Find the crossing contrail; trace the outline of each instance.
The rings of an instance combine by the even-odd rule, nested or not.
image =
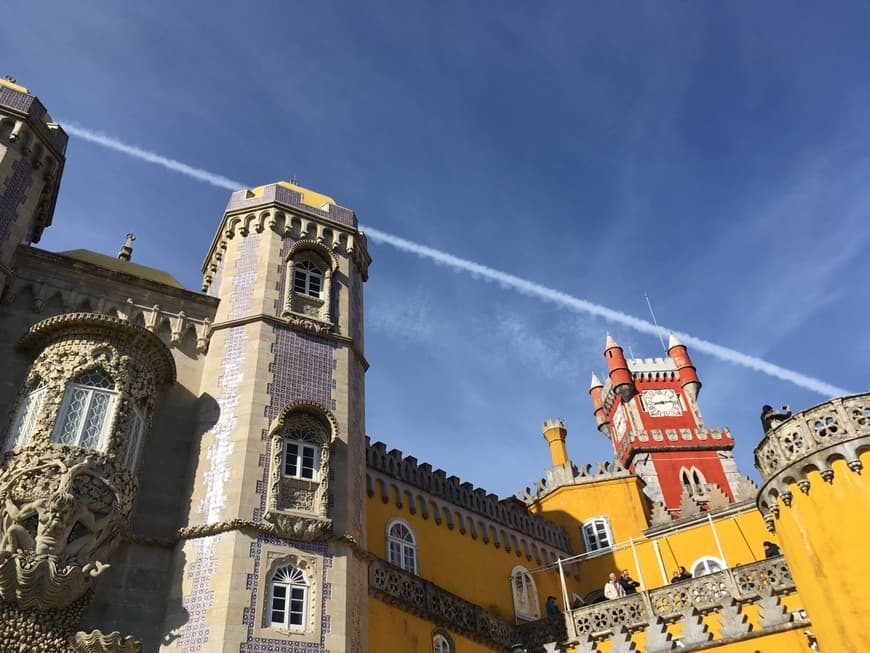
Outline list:
[[[598,316],[641,333],[658,336],[668,334],[670,330],[634,316],[610,308],[466,259],[366,226],[364,230],[373,241],[445,266],[451,269],[493,282],[522,294],[552,303],[575,312]],[[780,366],[760,358],[678,331],[673,331],[684,344],[720,360],[751,369],[828,397],[851,394],[848,390],[835,386],[824,381]],[[207,171],[123,142],[117,139],[70,122],[61,122],[66,132],[71,135],[140,160],[155,164],[178,173],[223,189],[233,191],[251,187],[247,184]]]

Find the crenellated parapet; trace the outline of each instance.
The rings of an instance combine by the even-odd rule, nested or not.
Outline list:
[[[781,556],[680,582],[617,599],[582,607],[567,613],[570,642],[578,652],[589,653],[600,650],[623,651],[635,650],[632,640],[640,632],[643,639],[642,651],[657,653],[674,649],[712,646],[714,642],[725,644],[809,625],[800,608],[786,599],[797,592],[786,561]]]
[[[522,504],[511,499],[501,500],[495,495],[453,476],[448,477],[444,470],[434,469],[427,463],[419,463],[413,456],[404,456],[401,451],[394,449],[388,451],[383,442],[367,443],[367,463],[369,471],[369,494],[374,494],[373,473],[378,473],[389,479],[396,479],[424,493],[420,498],[424,511],[428,511],[429,498],[440,499],[473,514],[481,516],[487,520],[521,533],[563,552],[570,551],[568,535],[563,527],[529,513]],[[490,535],[485,527],[481,529],[481,536],[488,542]],[[510,546],[508,537],[503,537],[508,551]],[[442,519],[439,513],[435,519]]]
[[[235,238],[246,238],[249,234],[271,231],[286,239],[297,241],[308,240],[338,255],[348,257],[360,271],[362,278],[366,281],[371,258],[368,253],[365,235],[360,231],[354,211],[339,206],[329,197],[282,182],[251,189],[237,191],[232,195],[220,226],[217,231],[203,265],[203,291],[208,292],[219,271],[230,241]]]
[[[793,499],[791,487],[796,485],[802,493],[809,495],[812,491],[809,472],[818,472],[825,483],[835,483],[834,460],[845,460],[848,469],[859,475],[864,467],[859,456],[870,447],[870,392],[833,399],[795,414],[770,429],[755,450],[755,464],[762,477],[762,487],[758,494],[757,504],[770,530],[774,529],[775,518],[779,516],[780,504],[790,507]]]
[[[534,490],[527,487],[518,493],[519,500],[530,506],[560,487],[576,485],[581,485],[622,478],[628,478],[633,475],[631,471],[621,465],[618,460],[606,462],[600,462],[596,465],[588,464],[579,467],[574,464],[554,466],[545,470],[545,477],[535,483]]]

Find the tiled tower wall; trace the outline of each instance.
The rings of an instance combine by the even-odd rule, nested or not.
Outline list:
[[[218,524],[233,520],[260,523],[264,514],[270,462],[268,426],[287,403],[302,399],[314,401],[330,410],[338,422],[339,436],[330,456],[329,516],[333,522],[332,535],[350,535],[360,542],[363,531],[365,453],[363,401],[363,363],[344,340],[293,330],[280,319],[284,287],[285,259],[293,240],[268,227],[229,237],[211,292],[221,298],[200,392],[213,397],[218,419],[203,436],[195,467],[188,525]],[[163,647],[168,651],[240,651],[331,652],[364,650],[365,569],[344,544],[331,541],[303,542],[267,535],[254,529],[229,529],[220,534],[188,540],[180,544],[176,559],[178,583],[167,616],[167,625],[182,624],[173,631],[178,638]],[[264,626],[268,565],[288,555],[315,560],[316,580],[312,592],[314,631],[299,636],[282,634]],[[332,280],[339,334],[361,336],[361,328],[351,325],[362,318],[361,278],[347,257],[338,254],[339,268]]]

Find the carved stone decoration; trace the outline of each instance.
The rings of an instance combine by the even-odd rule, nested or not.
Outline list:
[[[13,603],[0,602],[0,651],[20,653],[71,653],[70,640],[78,629],[78,624],[83,611],[90,598],[90,592],[85,595],[74,601],[67,608],[42,610],[24,609]]]
[[[131,636],[122,636],[117,630],[106,635],[97,629],[89,633],[80,631],[70,638],[70,644],[75,653],[141,653],[141,644]]]
[[[287,405],[270,426],[271,445],[270,452],[270,470],[266,509],[264,520],[275,525],[279,532],[289,537],[311,539],[328,530],[332,524],[328,514],[329,466],[331,446],[339,434],[336,420],[326,408],[314,402],[298,401]],[[285,449],[288,439],[295,440],[302,439],[317,447],[319,464],[315,476],[310,479],[291,477],[284,474]]]
[[[82,448],[58,445],[41,446],[31,445],[8,454],[0,482],[0,598],[27,608],[50,609],[65,608],[86,591],[92,579],[104,572],[111,554],[126,530],[136,488],[135,478],[112,457]]]

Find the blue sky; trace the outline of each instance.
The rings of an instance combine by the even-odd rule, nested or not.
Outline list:
[[[293,177],[356,211],[363,224],[642,318],[648,316],[643,294],[648,292],[660,323],[857,392],[865,389],[870,347],[865,331],[870,240],[870,77],[870,4],[842,2],[824,7],[798,3],[461,2],[127,3],[36,3],[11,0],[0,24],[0,73],[13,75],[42,99],[54,116],[253,186]],[[658,338],[538,300],[372,241],[373,266],[366,289],[368,433],[377,438],[502,496],[538,480],[550,459],[539,429],[544,418],[558,416],[567,421],[569,454],[577,464],[606,460],[613,451],[594,426],[587,391],[591,370],[605,370],[601,353],[607,329],[637,356],[661,355]],[[191,289],[200,287],[200,265],[230,193],[73,137],[54,223],[38,246],[55,251],[83,247],[114,255],[128,230],[137,233],[134,261],[166,269]],[[760,437],[758,415],[762,403],[808,407],[824,396],[692,350],[704,387],[700,402],[709,425],[732,427],[741,469],[754,477],[752,450]]]

